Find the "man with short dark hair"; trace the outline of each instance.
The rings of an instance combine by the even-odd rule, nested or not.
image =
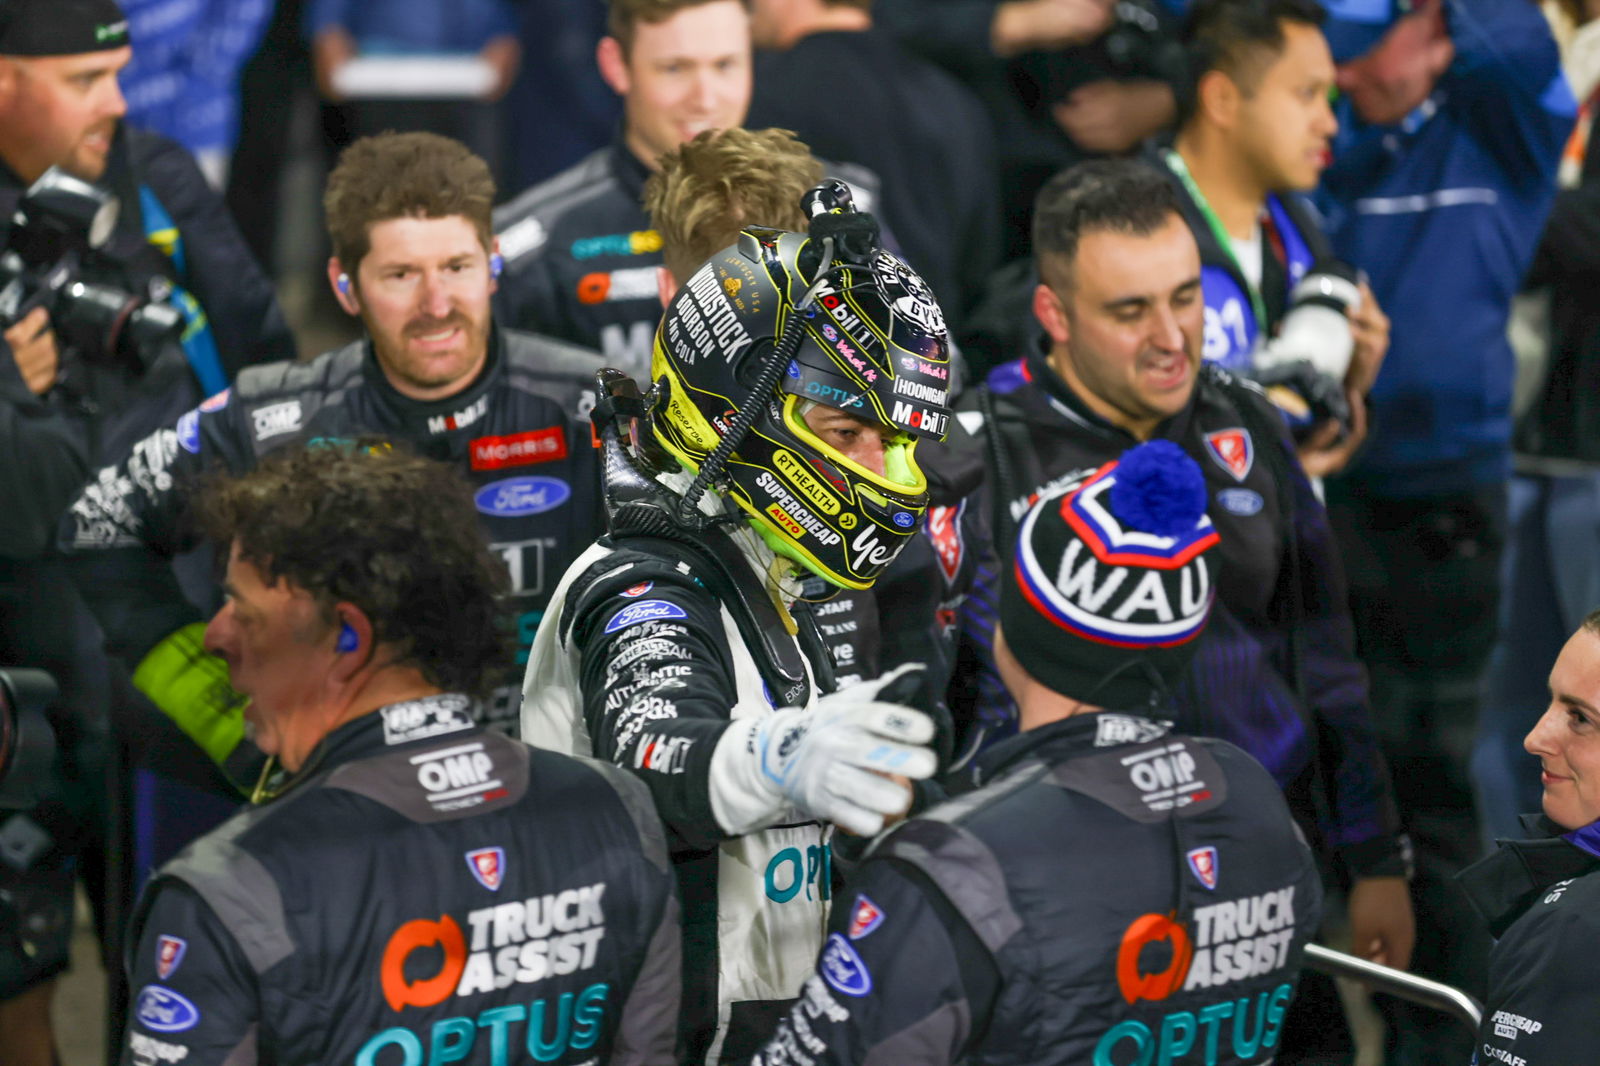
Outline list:
[[[1176,691],[1176,728],[1237,743],[1272,771],[1317,850],[1351,883],[1350,920],[1357,953],[1403,967],[1410,952],[1411,927],[1401,838],[1353,644],[1340,567],[1325,515],[1294,455],[1281,417],[1262,394],[1201,359],[1202,283],[1198,250],[1166,176],[1132,161],[1083,164],[1052,179],[1042,192],[1035,218],[1035,251],[1041,282],[1033,294],[1033,311],[1050,339],[1049,349],[998,367],[952,421],[954,459],[985,466],[996,544],[1010,544],[1016,521],[1038,494],[1146,439],[1178,443],[1204,470],[1208,511],[1221,537],[1218,604],[1188,672]],[[973,725],[1002,735],[1014,727],[1002,693],[990,691]],[[993,594],[980,589],[970,601],[968,629],[979,650],[986,644]]]
[[[1365,437],[1365,397],[1387,347],[1387,321],[1368,288],[1336,263],[1311,211],[1298,194],[1314,190],[1337,125],[1327,100],[1334,78],[1333,61],[1319,27],[1325,15],[1315,0],[1204,0],[1191,9],[1185,29],[1193,86],[1172,148],[1150,150],[1151,163],[1166,170],[1181,190],[1185,216],[1201,250],[1206,316],[1203,355],[1230,370],[1276,384],[1267,393],[1284,408],[1296,428],[1302,464],[1313,477],[1341,469]],[[1306,277],[1331,274],[1343,293],[1356,296],[1343,335],[1280,334],[1292,307],[1309,294],[1297,288]]]
[[[303,364],[280,363],[253,369],[233,388],[140,442],[86,486],[63,521],[62,537],[85,595],[101,622],[109,649],[129,663],[136,684],[242,787],[249,786],[255,762],[222,662],[204,651],[198,614],[174,585],[168,561],[195,541],[185,518],[201,472],[223,468],[241,472],[278,449],[371,434],[406,442],[419,453],[456,464],[476,487],[478,530],[508,565],[520,644],[530,643],[560,570],[599,530],[601,521],[587,421],[596,356],[556,341],[497,328],[489,313],[497,266],[489,219],[495,188],[486,164],[457,142],[428,133],[407,133],[363,139],[346,150],[330,178],[324,202],[334,249],[327,277],[342,307],[365,325],[366,338]],[[508,726],[516,718],[516,688],[507,685],[485,707],[490,722]]]
[[[841,892],[814,976],[750,1066],[791,1063],[797,1049],[818,1066],[883,1063],[937,1066],[971,1061],[1061,1064],[1204,1061],[1211,1065],[1270,1062],[1285,1051],[1284,1010],[1294,994],[1302,951],[1318,927],[1321,891],[1316,864],[1270,775],[1246,753],[1223,741],[1181,735],[1162,719],[1211,609],[1218,533],[1204,514],[1205,485],[1196,463],[1169,441],[1136,446],[1079,483],[1042,499],[1024,518],[1014,566],[1004,572],[995,649],[1002,673],[1020,708],[1022,732],[979,758],[977,789],[908,821],[877,842]]]
[[[542,1059],[661,1066],[671,1063],[680,969],[678,910],[662,833],[643,785],[613,767],[532,749],[474,724],[470,705],[495,687],[507,648],[497,603],[505,572],[472,527],[472,491],[459,474],[437,462],[353,442],[277,454],[246,475],[214,482],[200,502],[200,523],[227,549],[226,601],[206,628],[205,646],[226,660],[262,749],[280,760],[286,772],[264,805],[241,812],[156,873],[137,911],[130,969],[135,993],[122,1063],[183,1062],[206,1066],[243,1062],[376,1062],[382,1055],[419,1056],[426,1041],[436,1059],[504,1060],[508,1042]]]

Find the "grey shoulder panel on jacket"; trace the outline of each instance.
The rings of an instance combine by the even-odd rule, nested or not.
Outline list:
[[[527,189],[493,211],[492,226],[498,240],[500,253],[509,265],[542,249],[548,241],[551,229],[560,218],[576,206],[606,194],[614,184],[609,165],[610,147],[602,147],[571,167]]]
[[[596,373],[608,364],[598,352],[543,335],[514,329],[502,329],[507,375],[514,387],[546,396],[560,404],[562,408],[581,421],[587,421],[594,404]]]
[[[639,834],[641,849],[648,859],[664,873],[671,869],[663,825],[654,805],[648,787],[630,771],[604,761],[587,757],[566,755],[561,757],[570,758],[593,770],[613,788],[634,822]]]
[[[249,367],[241,370],[234,387],[234,399],[247,403],[304,393],[310,390],[325,393],[346,387],[360,378],[364,355],[364,341],[354,341],[340,348],[331,350],[307,361],[284,361]]]
[[[238,845],[237,839],[273,811],[269,808],[259,808],[241,813],[198,840],[159,870],[157,876],[177,879],[194,890],[229,931],[257,974],[263,974],[294,952],[294,945],[287,928],[284,906],[278,884],[259,859]]]

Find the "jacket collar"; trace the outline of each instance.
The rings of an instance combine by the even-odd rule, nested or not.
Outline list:
[[[405,426],[423,438],[465,428],[480,419],[485,412],[479,403],[497,382],[503,362],[503,338],[499,326],[491,322],[488,338],[488,355],[483,368],[471,384],[461,391],[438,400],[424,401],[408,397],[396,390],[378,364],[370,338],[363,342],[364,376],[383,403]]]
[[[1498,938],[1526,911],[1549,886],[1559,881],[1580,877],[1600,869],[1600,857],[1568,840],[1563,829],[1542,816],[1532,815],[1524,817],[1524,826],[1537,835],[1532,839],[1517,841],[1497,840],[1498,851],[1457,874],[1460,884],[1475,908],[1489,922],[1491,934]]]
[[[452,734],[467,735],[482,731],[474,719],[472,698],[458,693],[440,693],[384,706],[338,726],[314,747],[299,770],[292,773],[283,770],[269,785],[269,799],[281,797],[308,781],[325,775],[340,765],[405,747],[422,747]]]
[[[1080,714],[1025,731],[992,746],[975,761],[972,777],[974,786],[980,786],[995,779],[1025,760],[1036,757],[1055,762],[1097,749],[1144,743],[1170,733],[1170,723],[1150,718],[1142,714],[1117,711],[1099,711]]]
[[[652,170],[628,146],[624,138],[624,129],[620,124],[610,146],[609,169],[632,203],[642,203],[644,185],[650,176]]]

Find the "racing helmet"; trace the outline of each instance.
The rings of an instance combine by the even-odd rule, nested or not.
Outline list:
[[[944,439],[948,422],[951,366],[943,314],[925,283],[904,261],[870,241],[821,236],[826,227],[814,218],[810,234],[747,226],[736,243],[707,260],[672,299],[656,334],[652,363],[652,429],[657,441],[704,484],[716,484],[733,499],[775,551],[839,587],[867,589],[915,533],[928,505],[926,480],[914,457],[918,439]],[[882,476],[851,460],[809,430],[803,414],[814,404],[832,407],[891,429]]]

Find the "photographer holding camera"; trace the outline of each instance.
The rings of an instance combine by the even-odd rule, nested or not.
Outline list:
[[[1302,465],[1311,477],[1333,473],[1347,464],[1366,434],[1365,398],[1388,346],[1388,321],[1368,288],[1349,265],[1335,260],[1309,209],[1296,194],[1314,188],[1338,126],[1327,101],[1336,71],[1320,27],[1325,15],[1315,0],[1203,0],[1191,10],[1185,33],[1192,88],[1184,102],[1184,116],[1172,147],[1152,148],[1149,158],[1180,190],[1184,216],[1200,248],[1205,309],[1204,358],[1259,381],[1290,420]]]
[[[294,355],[294,345],[267,281],[192,159],[171,141],[125,127],[117,74],[132,56],[125,17],[112,0],[9,0],[0,11],[0,302],[0,531],[0,666],[44,668],[60,684],[60,696],[45,708],[61,748],[36,805],[0,817],[0,1045],[8,1066],[53,1062],[49,1007],[53,978],[67,966],[75,876],[98,874],[110,684],[98,637],[59,565],[47,556],[58,517],[103,449],[225,387],[235,371],[252,361]]]

